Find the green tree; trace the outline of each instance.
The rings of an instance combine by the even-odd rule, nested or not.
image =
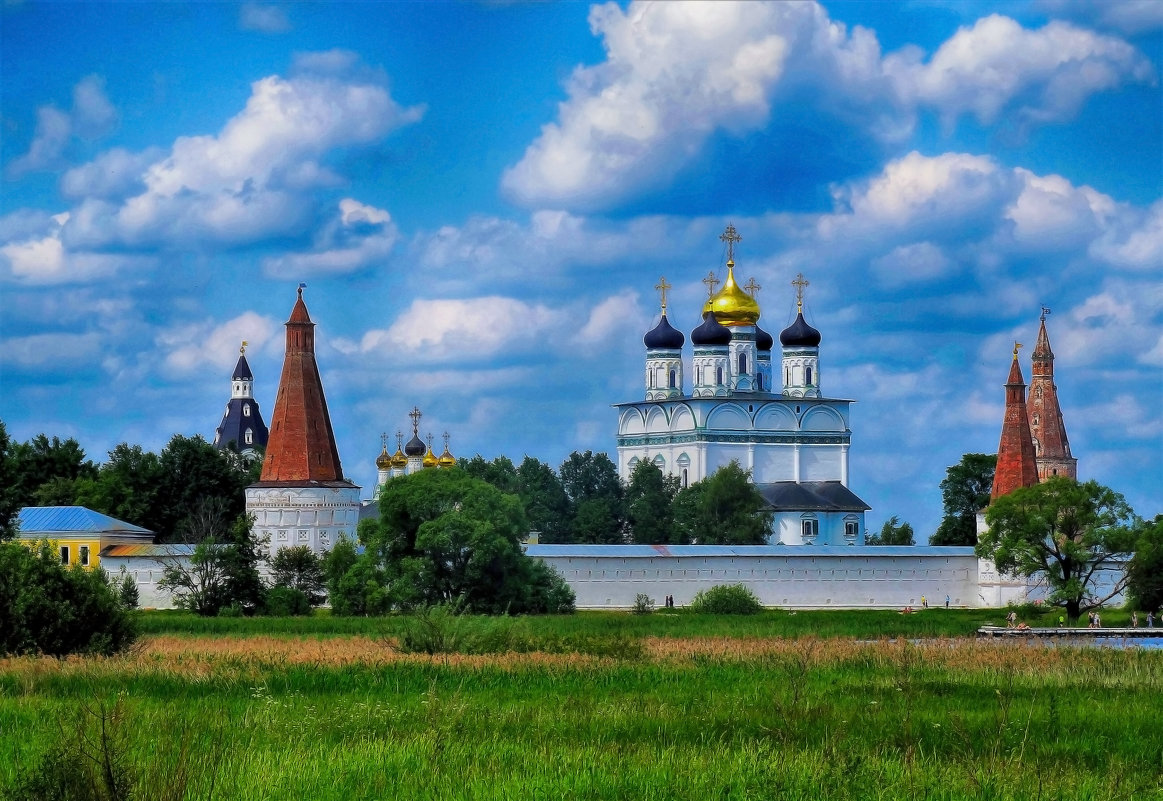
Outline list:
[[[977,545],[977,554],[992,560],[1001,571],[1022,576],[1038,576],[1047,582],[1050,603],[1064,607],[1070,620],[1077,620],[1081,610],[1096,607],[1123,589],[1126,581],[1120,581],[1109,595],[1099,598],[1092,596],[1093,583],[1099,569],[1117,569],[1116,556],[1131,552],[1137,534],[1133,512],[1120,494],[1093,481],[1081,483],[1067,477],[1052,477],[1041,483],[1018,489],[993,501],[985,513],[988,531],[982,534]]]
[[[1163,607],[1163,515],[1157,515],[1151,523],[1145,524],[1136,544],[1134,555],[1128,564],[1127,575],[1127,587],[1130,600],[1134,608],[1146,610],[1157,610]]]
[[[113,654],[129,646],[136,637],[135,622],[122,605],[103,570],[63,566],[55,549],[45,542],[34,548],[14,543],[0,543],[0,654],[43,654],[60,657],[72,653]]]
[[[56,435],[50,439],[43,433],[26,442],[9,446],[9,466],[11,486],[19,506],[37,505],[38,492],[43,485],[55,483],[57,493],[61,482],[69,483],[95,476],[97,471],[95,465],[86,458],[84,451],[75,439],[60,440]]]
[[[299,591],[305,596],[310,606],[319,606],[325,599],[324,591],[326,582],[322,561],[308,545],[280,548],[271,560],[271,579],[274,587],[285,587]]]
[[[892,545],[905,546],[915,545],[913,528],[908,522],[900,523],[899,516],[894,515],[883,524],[878,535],[871,535],[866,538],[866,544],[872,546],[888,546]]]
[[[323,558],[323,566],[332,614],[338,616],[361,616],[383,614],[391,610],[386,574],[372,554],[360,555],[355,542],[342,536]],[[376,537],[376,520],[362,520],[360,524],[360,540]]]
[[[412,603],[432,604],[455,601],[463,604],[466,610],[489,613],[508,612],[518,613],[556,611],[538,606],[559,591],[563,580],[555,572],[540,570],[522,550],[521,541],[528,527],[520,499],[458,469],[425,471],[391,481],[380,494],[380,520],[360,527],[366,559],[357,561],[351,570],[366,570],[371,564],[382,569],[392,604],[399,607]]]
[[[947,475],[940,485],[943,500],[944,516],[937,530],[930,538],[930,544],[938,546],[973,546],[977,544],[976,519],[977,513],[989,505],[997,458],[996,454],[967,453],[958,464],[947,468]]]
[[[18,524],[17,517],[21,506],[18,494],[14,485],[14,464],[10,458],[11,443],[4,423],[0,419],[0,542],[17,537]]]
[[[517,494],[521,498],[531,531],[539,532],[541,543],[557,543],[569,541],[569,499],[559,478],[550,465],[527,455],[517,469]]]
[[[470,459],[459,458],[458,464],[469,476],[486,482],[506,493],[514,494],[518,492],[519,484],[517,469],[509,458],[503,455],[494,458],[491,462],[484,459],[481,455],[477,454]]]
[[[680,541],[702,544],[764,544],[769,536],[773,515],[765,500],[751,481],[749,471],[744,471],[735,460],[700,481],[681,490],[676,497],[674,507],[675,525]]]
[[[188,542],[196,543],[192,555],[187,559],[172,557],[167,559],[159,587],[171,593],[176,605],[204,616],[216,616],[224,607],[237,606],[250,613],[262,607],[264,589],[258,569],[263,545],[254,535],[252,517],[244,514],[230,523],[225,513],[225,504],[209,500],[200,504],[182,525]]]
[[[570,535],[573,542],[604,543],[621,543],[625,541],[624,489],[615,466],[606,454],[587,451],[583,454],[574,451],[559,469],[560,479],[570,504]]]
[[[77,482],[76,503],[161,534],[163,525],[168,524],[161,493],[163,481],[163,469],[156,454],[143,450],[140,446],[121,443],[108,453],[108,460],[100,467],[96,477]]]
[[[626,501],[627,515],[632,541],[641,544],[662,544],[671,542],[675,535],[673,503],[680,488],[678,477],[663,474],[661,470],[649,460],[642,460],[633,470],[626,491]]]

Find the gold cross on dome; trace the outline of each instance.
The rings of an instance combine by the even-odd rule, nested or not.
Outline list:
[[[719,237],[721,241],[727,242],[728,250],[728,262],[733,261],[734,244],[741,241],[741,237],[732,224],[729,223],[724,233]]]
[[[666,302],[666,294],[668,289],[672,288],[672,285],[667,282],[664,276],[660,276],[660,283],[654,287],[657,290],[661,293],[661,304],[662,314],[665,315],[667,303]]]
[[[414,437],[418,431],[418,423],[422,416],[422,414],[418,408],[414,406],[413,410],[408,415],[412,420]]]
[[[381,434],[381,441],[383,450],[386,451],[388,436],[386,432]]]
[[[402,446],[403,434],[399,429],[396,433],[397,445],[397,450],[401,450]]]
[[[1018,357],[1018,350],[1024,346],[1023,344],[1015,341],[1014,345],[1013,354],[1013,359],[1016,361]]]
[[[708,296],[712,298],[715,292],[715,288],[720,282],[715,275],[713,271],[710,270],[706,278],[702,279],[702,282],[708,286]]]
[[[797,288],[797,310],[802,311],[804,288],[810,284],[810,282],[804,278],[802,272],[797,274],[797,278],[790,283]]]
[[[444,449],[447,453],[449,446],[450,436],[449,432],[445,431],[442,435],[443,440],[444,444]]]
[[[430,431],[426,436],[426,440],[428,447],[428,449],[431,453],[432,449],[433,434]]]
[[[757,284],[753,276],[743,288],[753,297],[755,296],[756,292],[762,289],[761,285]]]

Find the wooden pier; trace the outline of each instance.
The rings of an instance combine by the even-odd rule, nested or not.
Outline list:
[[[1111,638],[1118,639],[1163,638],[1163,628],[1128,628],[1049,627],[1012,628],[1000,626],[982,626],[977,631],[978,638],[1045,638],[1078,639]]]

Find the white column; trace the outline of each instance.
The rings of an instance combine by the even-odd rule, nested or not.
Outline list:
[[[841,482],[843,486],[847,487],[849,482],[849,460],[848,458],[849,444],[841,444]]]
[[[800,482],[800,450],[801,446],[798,442],[793,445],[793,480],[798,483]]]

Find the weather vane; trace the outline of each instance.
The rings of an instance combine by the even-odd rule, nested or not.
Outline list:
[[[248,345],[248,341],[244,340],[241,342],[240,353],[240,354],[244,354],[246,349]]]
[[[1024,346],[1023,344],[1015,341],[1014,345],[1013,354],[1013,359],[1016,361],[1018,357],[1018,350]]]
[[[1041,314],[1040,321],[1044,322],[1046,316],[1051,313],[1051,309],[1043,305],[1041,308]]]

